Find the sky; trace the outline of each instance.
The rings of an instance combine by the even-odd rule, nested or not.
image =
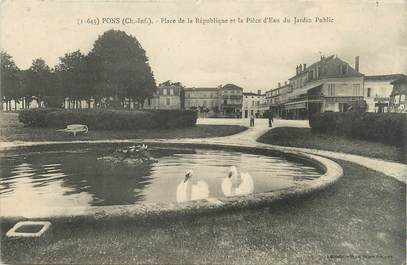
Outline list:
[[[0,19],[0,48],[9,53],[21,69],[27,69],[34,58],[43,58],[49,66],[54,66],[65,53],[72,52],[79,49],[84,53],[88,53],[97,37],[110,29],[122,30],[136,37],[146,52],[157,83],[169,80],[180,82],[189,87],[211,87],[229,83],[233,83],[242,87],[247,91],[268,90],[276,87],[278,82],[283,82],[295,74],[295,66],[302,63],[309,65],[320,59],[321,54],[327,56],[334,54],[354,66],[354,56],[360,56],[360,71],[365,74],[407,73],[407,5],[405,1],[359,1],[284,1],[280,0],[234,1],[230,0],[212,1],[197,0],[193,1],[170,0],[150,1],[71,1],[3,0],[1,4]],[[228,24],[161,23],[162,18],[170,19],[189,18],[209,18],[228,19]],[[150,18],[154,23],[150,25],[137,23],[128,25],[107,23],[106,18],[117,18],[121,21],[128,17],[135,19]],[[261,21],[267,17],[280,18],[280,23],[230,23],[230,19],[242,18],[244,22],[248,18],[255,18]],[[314,23],[315,17],[331,17],[334,23]],[[292,24],[294,17],[311,19],[313,23]],[[80,19],[86,22],[88,18],[99,19],[99,25],[85,24],[77,24]],[[292,23],[282,23],[284,17],[290,18]]]

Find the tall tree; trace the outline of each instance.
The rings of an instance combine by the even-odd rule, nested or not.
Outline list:
[[[46,96],[54,95],[56,92],[51,90],[54,88],[52,74],[50,69],[43,59],[40,58],[33,60],[31,67],[28,70],[25,80],[26,86],[31,90],[33,95],[35,96],[39,106],[40,106]]]
[[[97,87],[96,93],[101,97],[113,97],[115,107],[119,107],[119,102],[126,98],[130,98],[142,103],[147,98],[152,96],[156,86],[154,78],[145,51],[135,37],[128,35],[123,31],[109,30],[99,37],[95,42],[93,48],[89,54],[90,70],[94,78],[93,82]]]
[[[11,110],[11,100],[19,101],[21,94],[21,89],[19,75],[20,70],[19,69],[12,58],[8,53],[2,51],[0,52],[1,72],[0,81],[1,89],[0,94],[1,104],[1,108],[3,108],[3,101],[6,101],[6,110]]]
[[[71,100],[87,100],[89,107],[93,92],[92,87],[90,83],[90,76],[88,72],[87,59],[85,55],[83,55],[79,50],[74,52],[65,54],[65,56],[59,58],[60,62],[55,68],[55,72],[59,81],[60,93],[62,95],[69,98]]]

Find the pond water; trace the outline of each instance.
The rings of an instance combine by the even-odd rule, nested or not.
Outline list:
[[[34,147],[0,153],[1,176],[0,181],[0,204],[2,216],[29,215],[45,215],[54,208],[85,207],[107,205],[123,205],[156,202],[177,202],[212,197],[232,196],[241,194],[256,193],[281,189],[300,184],[301,182],[317,178],[322,174],[316,168],[300,162],[290,161],[278,156],[270,156],[226,150],[217,150],[181,147],[150,147],[151,156],[157,161],[137,166],[127,163],[115,163],[98,159],[111,151],[114,146],[90,146],[73,149]],[[239,176],[240,182],[232,182],[235,174]]]

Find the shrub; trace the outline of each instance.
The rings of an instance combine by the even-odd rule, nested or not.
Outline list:
[[[312,131],[361,139],[380,142],[397,145],[401,145],[407,131],[407,115],[398,113],[366,113],[348,112],[342,113],[327,112],[314,115],[310,117],[310,124]]]
[[[53,108],[36,108],[34,109],[26,109],[19,111],[19,121],[28,126],[35,127],[44,127],[46,126],[45,119],[46,115],[51,112],[58,111],[59,111],[59,109]]]
[[[20,113],[19,120],[25,124],[31,126],[36,126],[58,128],[63,128],[70,124],[86,124],[90,130],[136,130],[141,129],[187,127],[194,126],[196,123],[197,115],[195,111],[171,110],[143,111],[110,110],[102,109],[91,110],[87,109],[77,110],[38,109],[31,109]]]
[[[195,125],[196,124],[197,116],[197,111],[191,110],[150,110],[149,112],[154,114],[155,119],[160,127],[163,128],[175,128],[190,127]]]

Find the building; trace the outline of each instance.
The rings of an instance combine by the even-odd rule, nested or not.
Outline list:
[[[219,109],[223,117],[241,117],[242,115],[243,92],[243,88],[237,86],[233,84],[228,84],[219,88],[219,98],[220,100],[219,105]]]
[[[181,83],[177,82],[174,83],[170,81],[166,81],[158,86],[157,89],[152,98],[146,99],[143,105],[143,109],[184,109],[184,88]]]
[[[247,92],[243,92],[242,111],[243,118],[249,118],[252,114],[256,116],[258,118],[263,117],[268,108],[267,107],[265,94],[261,94],[261,90],[258,90],[258,93]]]
[[[308,67],[304,64],[297,65],[295,75],[289,78],[289,83],[275,89],[274,95],[272,95],[272,110],[278,112],[278,116],[285,118],[296,119],[306,119],[312,114],[321,112],[330,111],[340,112],[341,111],[347,111],[353,102],[364,99],[364,89],[363,75],[359,71],[359,57],[355,57],[355,68],[351,67],[348,63],[333,55],[328,57],[322,56],[319,61],[312,64]]]
[[[404,76],[390,83],[393,85],[393,89],[390,96],[389,104],[389,108],[391,112],[402,113],[407,113],[407,78],[406,76]]]
[[[193,87],[189,88],[185,88],[185,109],[195,109],[200,111],[200,113],[214,113],[218,112],[219,108],[219,87]]]
[[[292,92],[292,86],[286,82],[282,86],[278,82],[278,87],[267,92],[266,95],[266,99],[269,105],[274,117],[278,118],[283,117],[285,117],[285,103],[287,103],[288,99],[288,94]]]
[[[390,96],[393,90],[392,82],[406,76],[402,74],[389,74],[387,75],[377,75],[365,76],[364,81],[365,95],[365,100],[368,106],[368,112],[388,112],[389,108]]]

